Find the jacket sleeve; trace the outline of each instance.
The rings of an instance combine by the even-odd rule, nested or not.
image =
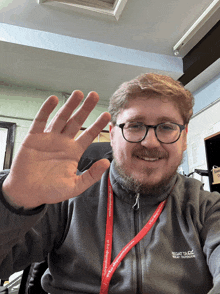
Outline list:
[[[213,288],[207,294],[220,294],[220,194],[216,192],[213,193],[211,193],[210,197],[207,197],[206,204],[206,211],[204,220],[204,224],[201,235],[204,246],[203,249],[206,256],[208,266],[211,273],[213,277]]]
[[[31,263],[44,260],[47,255],[56,245],[58,248],[62,240],[65,229],[65,225],[67,218],[68,207],[67,203],[62,203],[55,205],[44,205],[32,210],[17,210],[9,205],[4,198],[2,192],[2,184],[8,173],[8,171],[4,171],[0,173],[0,279],[6,279],[13,273],[25,269]]]

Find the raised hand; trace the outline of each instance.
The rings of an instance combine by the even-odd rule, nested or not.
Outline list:
[[[74,91],[64,106],[60,109],[47,127],[46,124],[50,114],[58,104],[58,98],[54,96],[49,97],[43,105],[35,118],[27,136],[24,141],[17,156],[13,162],[10,173],[3,184],[3,192],[9,202],[16,207],[33,208],[43,204],[48,204],[57,203],[78,195],[84,191],[101,178],[104,171],[109,167],[109,163],[107,159],[103,159],[97,162],[87,171],[78,177],[76,174],[78,163],[83,153],[110,120],[110,114],[106,112],[101,115],[92,126],[87,129],[76,139],[73,139],[88,116],[99,100],[97,92],[90,92],[82,106],[71,116],[73,111],[76,109],[83,99],[83,93],[80,91]]]

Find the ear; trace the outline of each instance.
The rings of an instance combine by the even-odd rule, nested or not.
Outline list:
[[[109,129],[110,135],[113,127],[111,121],[109,124]]]
[[[112,147],[113,135],[113,127],[114,127],[112,123],[110,121],[109,126],[110,139],[110,143]]]
[[[186,125],[183,139],[183,146],[184,152],[187,148],[187,139],[188,129],[188,125]]]

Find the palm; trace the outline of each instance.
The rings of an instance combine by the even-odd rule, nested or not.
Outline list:
[[[56,135],[49,133],[45,134],[35,135],[29,135],[20,154],[20,161],[24,162],[25,171],[28,171],[22,177],[27,180],[31,189],[30,193],[38,194],[38,191],[44,190],[42,194],[47,194],[47,203],[59,202],[62,199],[64,188],[67,192],[67,198],[72,192],[74,197],[74,192],[71,188],[76,180],[76,171],[80,153],[74,141],[69,142],[68,138],[64,138],[60,135]]]
[[[82,93],[78,91],[72,95],[67,103],[58,113],[46,129],[46,122],[49,115],[57,103],[56,97],[50,97],[41,109],[36,118],[28,135],[23,143],[18,155],[13,164],[12,168],[5,185],[5,190],[6,194],[12,195],[12,186],[17,195],[17,204],[27,207],[34,207],[46,203],[56,203],[78,195],[99,179],[104,171],[109,165],[106,160],[97,163],[81,176],[77,176],[76,173],[79,159],[85,150],[91,143],[96,136],[109,121],[109,114],[105,113],[99,118],[95,124],[76,140],[73,139],[84,121],[97,102],[98,96],[94,93],[90,94],[84,104],[71,119],[70,115],[82,99]]]

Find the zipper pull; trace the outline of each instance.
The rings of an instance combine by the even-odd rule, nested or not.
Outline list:
[[[135,211],[139,210],[139,202],[140,194],[138,193],[137,192],[135,204],[132,206],[132,209],[136,210]]]

